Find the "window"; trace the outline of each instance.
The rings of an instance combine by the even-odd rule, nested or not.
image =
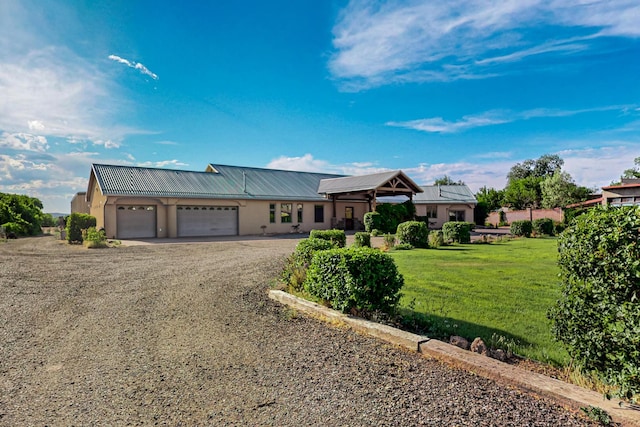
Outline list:
[[[282,203],[280,209],[281,223],[291,223],[292,221],[292,204],[290,203]]]
[[[465,211],[463,210],[453,210],[449,211],[449,221],[465,221]]]
[[[426,208],[426,214],[427,218],[437,218],[437,205],[427,205]]]
[[[299,203],[297,206],[297,221],[298,223],[302,223],[303,221],[303,204]]]
[[[270,204],[269,207],[269,222],[271,223],[275,223],[276,221],[276,209],[275,204]]]
[[[324,221],[324,205],[315,205],[314,208],[314,222],[319,223],[323,223]]]

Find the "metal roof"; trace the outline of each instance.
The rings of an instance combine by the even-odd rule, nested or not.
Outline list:
[[[97,164],[92,164],[92,171],[104,195],[128,195],[150,197],[232,198],[249,199],[310,200],[325,200],[318,192],[318,185],[322,179],[341,177],[339,175],[266,169],[210,164],[205,172]]]
[[[407,192],[419,192],[420,188],[409,178],[402,172],[402,171],[397,170],[365,175],[344,177],[329,179],[323,179],[317,191],[323,194],[329,194],[350,193],[374,190],[385,185],[395,178],[400,178],[404,186],[398,189],[398,193]]]
[[[414,196],[413,202],[417,204],[437,204],[468,203],[477,204],[477,200],[467,185],[433,185],[429,186],[422,186],[423,193],[419,193]]]

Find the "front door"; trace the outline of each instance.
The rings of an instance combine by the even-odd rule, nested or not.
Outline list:
[[[345,210],[345,230],[353,230],[354,228],[354,208],[352,207],[346,207]]]

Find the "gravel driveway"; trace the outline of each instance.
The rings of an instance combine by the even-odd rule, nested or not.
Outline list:
[[[590,425],[585,419],[552,403],[384,344],[373,339],[302,317],[266,298],[266,290],[298,240],[281,239],[133,246],[94,250],[64,244],[49,236],[0,242],[0,424],[10,426],[33,425],[184,425],[362,426],[459,425]]]

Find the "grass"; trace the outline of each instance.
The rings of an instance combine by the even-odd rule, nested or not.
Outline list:
[[[448,246],[437,249],[420,249],[390,252],[405,280],[400,307],[406,318],[415,320],[427,334],[436,338],[447,339],[451,335],[459,335],[471,340],[479,336],[487,343],[511,351],[520,356],[556,366],[566,366],[569,362],[569,356],[559,343],[553,341],[550,329],[550,322],[546,317],[547,312],[560,296],[560,281],[558,277],[556,238],[523,239],[487,245],[476,244]]]

